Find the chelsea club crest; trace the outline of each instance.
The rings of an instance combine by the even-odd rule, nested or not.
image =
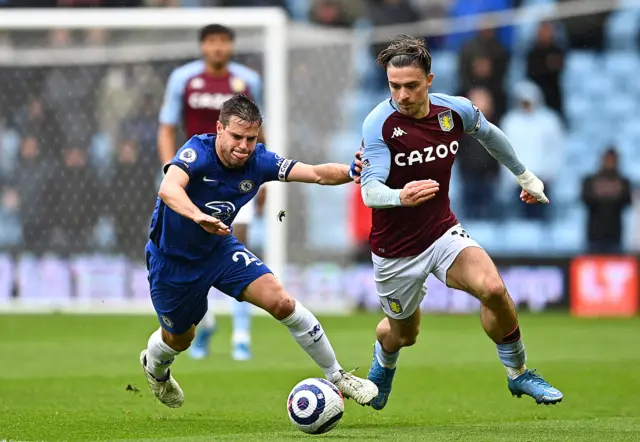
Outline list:
[[[250,180],[245,180],[239,183],[238,189],[242,192],[247,193],[253,190],[255,186],[253,182]]]

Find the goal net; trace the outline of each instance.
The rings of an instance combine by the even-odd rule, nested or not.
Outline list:
[[[520,8],[463,17],[433,18],[420,22],[371,28],[335,29],[288,22],[281,10],[253,8],[162,9],[2,10],[0,18],[0,310],[60,307],[88,311],[151,312],[143,251],[161,173],[156,146],[158,114],[168,76],[174,68],[199,57],[197,30],[208,23],[222,23],[236,30],[236,59],[263,74],[265,127],[268,147],[279,154],[310,163],[349,162],[360,144],[360,127],[367,114],[388,94],[372,66],[371,45],[384,44],[397,33],[427,36],[431,44],[456,33],[511,26],[513,45],[504,85],[505,99],[525,76],[526,54],[536,36],[539,21],[563,22],[558,36],[566,48],[574,37],[589,37],[592,29],[601,29],[606,51],[568,50],[560,80],[563,96],[562,108],[567,122],[566,165],[572,169],[552,191],[559,220],[542,235],[564,252],[575,253],[583,240],[584,210],[578,196],[580,178],[598,166],[598,152],[613,138],[627,159],[622,166],[633,179],[639,179],[637,163],[640,131],[619,115],[637,111],[637,35],[640,0],[569,0],[558,2],[526,0]],[[351,201],[357,201],[356,185],[329,187],[290,183],[268,183],[265,213],[253,223],[249,233],[249,248],[259,254],[285,284],[287,290],[315,312],[347,312],[355,305],[379,309],[370,263],[356,264]],[[536,271],[505,261],[497,263],[516,303],[533,307],[562,302],[568,275],[559,267],[539,266]],[[460,93],[460,54],[437,44],[432,47],[434,82],[432,92]],[[475,300],[432,279],[422,311],[469,311],[479,308]],[[480,244],[489,244],[501,227],[465,224]],[[462,197],[461,179],[455,167],[450,194],[454,213],[459,213]],[[508,249],[518,254],[532,246],[531,235],[510,235]],[[497,194],[511,198],[513,179],[507,173]],[[596,123],[583,118],[595,103],[605,109]],[[214,291],[217,312],[229,311],[230,302]],[[605,74],[596,79],[588,73],[604,68]],[[610,12],[602,27],[600,14]],[[287,215],[278,221],[282,209]]]
[[[168,77],[173,68],[200,57],[197,31],[206,24],[220,23],[236,30],[236,60],[262,73],[267,146],[278,154],[307,162],[348,161],[359,146],[358,140],[337,141],[342,128],[341,97],[354,79],[350,38],[338,32],[315,31],[289,24],[282,10],[267,8],[211,8],[207,9],[82,10],[4,10],[0,16],[0,181],[2,200],[0,207],[0,304],[34,308],[57,306],[101,311],[116,310],[135,311],[138,302],[146,312],[150,304],[143,257],[150,216],[154,208],[161,171],[156,148],[158,114]],[[321,293],[326,282],[324,260],[346,256],[348,246],[344,212],[349,189],[309,189],[308,185],[268,183],[265,213],[250,230],[250,245],[302,300],[306,292]],[[325,298],[317,303],[340,309],[340,302]],[[285,219],[278,220],[279,211],[286,210]],[[229,306],[220,298],[222,312]]]

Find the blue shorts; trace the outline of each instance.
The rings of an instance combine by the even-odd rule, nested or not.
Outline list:
[[[216,248],[211,256],[195,261],[189,261],[164,255],[150,240],[145,248],[149,282],[152,302],[162,327],[172,334],[180,334],[189,330],[192,325],[197,325],[204,316],[208,308],[207,297],[210,288],[214,287],[223,293],[237,299],[249,284],[265,274],[272,273],[268,267],[233,236],[229,235]]]

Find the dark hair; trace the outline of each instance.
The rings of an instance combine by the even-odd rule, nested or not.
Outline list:
[[[233,115],[243,121],[251,124],[256,123],[261,127],[263,119],[259,107],[249,98],[245,94],[237,93],[223,103],[218,120],[226,127]]]
[[[229,37],[229,39],[233,41],[235,38],[235,33],[232,29],[222,25],[218,24],[210,24],[200,29],[200,42],[203,42],[208,36],[221,34]]]
[[[377,58],[377,63],[386,70],[389,65],[396,67],[418,66],[424,70],[427,75],[431,72],[431,55],[426,40],[407,35],[400,35],[393,38],[386,49],[380,52]]]
[[[618,152],[616,148],[612,146],[609,146],[604,152],[603,156],[612,156],[616,158],[618,158]]]

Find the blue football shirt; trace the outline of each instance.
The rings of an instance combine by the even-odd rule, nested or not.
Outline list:
[[[195,135],[179,149],[172,161],[165,166],[165,172],[171,164],[179,167],[189,175],[189,182],[185,190],[190,199],[202,212],[218,218],[228,226],[232,224],[239,210],[255,196],[263,183],[278,180],[284,182],[296,161],[283,158],[265,148],[265,144],[257,143],[254,153],[247,161],[243,167],[231,169],[224,166],[215,152],[216,134]],[[174,211],[158,197],[151,221],[149,238],[163,254],[192,260],[202,258],[211,254],[220,243],[223,236],[209,234],[198,224]]]

